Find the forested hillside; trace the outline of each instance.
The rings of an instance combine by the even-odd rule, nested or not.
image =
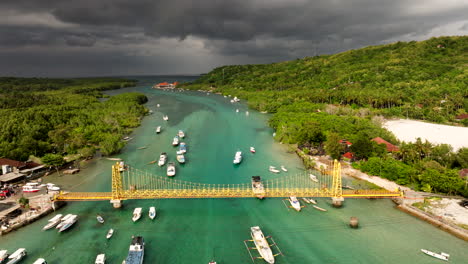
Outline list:
[[[348,51],[339,54],[311,57],[278,63],[259,65],[240,65],[219,67],[190,84],[185,84],[182,88],[207,90],[246,99],[250,107],[274,114],[269,123],[276,131],[276,139],[286,143],[297,143],[306,153],[321,154],[325,152],[335,158],[341,158],[343,153],[347,151],[354,153],[355,165],[365,171],[382,176],[417,189],[448,193],[456,193],[468,196],[468,190],[465,183],[458,175],[458,170],[468,167],[468,149],[462,149],[455,153],[447,145],[435,146],[427,142],[419,142],[401,145],[391,133],[380,127],[384,117],[405,117],[441,123],[460,123],[468,126],[468,119],[456,120],[455,116],[468,113],[468,36],[431,38],[425,41],[400,42]],[[369,139],[380,137],[401,147],[400,151],[389,154],[382,147]],[[347,148],[338,142],[342,138],[354,143],[351,148]]]
[[[100,91],[104,90],[121,88],[135,85],[135,81],[130,80],[109,78],[65,79],[9,78],[0,78],[0,157],[22,160],[26,160],[31,154],[40,157],[48,153],[56,153],[60,155],[78,153],[84,157],[91,156],[97,148],[105,155],[115,153],[123,147],[122,137],[140,123],[140,118],[146,111],[142,104],[148,100],[143,94],[135,93],[127,93],[100,100],[103,95]]]

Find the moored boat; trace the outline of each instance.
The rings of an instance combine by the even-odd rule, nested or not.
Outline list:
[[[250,152],[252,153],[256,153],[256,151],[254,147],[250,147]]]
[[[319,207],[315,205],[313,205],[314,208],[320,211],[322,211],[326,212],[327,210],[323,208]]]
[[[303,201],[309,204],[311,203],[309,199],[302,197],[304,198],[301,198]]]
[[[166,152],[162,152],[160,155],[159,161],[158,162],[158,166],[164,166],[166,162],[167,158],[167,154]]]
[[[185,158],[183,154],[178,154],[177,157],[176,156],[178,162],[182,164],[185,163]]]
[[[309,203],[316,204],[317,204],[317,201],[311,198],[307,199],[311,202]]]
[[[277,169],[275,169],[277,168],[273,166],[269,166],[269,171],[273,173],[278,173],[281,172]]]
[[[263,199],[265,195],[265,190],[262,182],[261,181],[261,177],[259,176],[252,176],[252,188],[254,195],[260,199]]]
[[[155,207],[150,207],[149,212],[149,218],[153,220],[156,216],[156,211]]]
[[[97,217],[96,217],[98,222],[102,224],[104,223],[104,219],[101,215],[97,215]]]
[[[101,254],[97,255],[95,262],[95,264],[105,264],[105,260],[106,260],[105,254]]]
[[[167,115],[165,115],[164,117],[163,115],[163,120],[166,121],[170,120],[169,119]]]
[[[179,149],[179,151],[183,154],[187,152],[187,146],[185,142],[180,142]]]
[[[181,138],[181,139],[185,137],[185,132],[184,134],[183,130],[179,130],[178,133],[179,138]]]
[[[49,221],[48,219],[48,224],[44,226],[42,230],[47,230],[52,228],[57,225],[61,222],[62,214],[58,214],[52,218]],[[1,260],[0,262],[1,264]]]
[[[157,107],[160,107],[160,104],[157,104]]]
[[[301,206],[299,200],[294,196],[290,196],[288,199],[293,209],[294,209],[299,212],[300,210],[301,212]]]
[[[135,208],[133,212],[133,214],[132,221],[135,222],[140,219],[142,211],[142,208]]]
[[[236,113],[239,113],[239,109],[236,109]]]
[[[68,229],[72,226],[77,222],[77,215],[73,215],[68,219],[67,219],[65,223],[59,230],[59,232],[62,232]]]
[[[161,131],[161,126],[158,126],[156,129],[156,133],[160,133]]]
[[[264,235],[259,226],[253,226],[255,227],[251,227],[251,236],[256,247],[261,257],[268,263],[273,264],[275,261],[273,253],[267,240]]]
[[[318,182],[318,180],[316,176],[312,174],[309,174],[309,177],[312,181],[317,182]]]
[[[33,264],[46,264],[48,263],[44,260],[46,259],[40,258],[36,260]]]
[[[111,238],[114,232],[114,229],[111,228],[111,230],[110,228],[106,235],[106,238],[109,239]]]
[[[171,176],[169,177],[175,176],[176,172],[175,165],[175,163],[171,162],[169,164],[168,162],[167,172],[167,176]]]
[[[172,145],[175,146],[179,145],[179,137],[176,135],[173,139]]]
[[[27,254],[26,249],[24,248],[20,248],[17,250],[8,257],[8,261],[7,264],[15,264],[20,262],[20,260],[24,258]]]
[[[248,116],[249,114],[248,110],[247,112],[246,110],[245,115]]]
[[[240,164],[242,160],[242,153],[241,151],[237,151],[234,158],[233,163],[234,164]]]
[[[66,221],[74,215],[72,214],[68,214],[66,215],[62,218],[60,222],[56,227],[56,229],[59,229],[66,224]]]
[[[280,166],[281,170],[283,170],[285,172],[289,171],[282,165],[281,164],[281,168]]]
[[[441,260],[448,261],[450,256],[449,254],[443,252],[439,253],[441,254],[433,252],[425,249],[421,249],[422,252],[428,255]]]
[[[143,237],[139,236],[135,237],[132,237],[132,241],[130,245],[128,255],[126,259],[125,259],[123,263],[128,264],[141,264],[143,263],[144,255],[144,247],[145,245]]]
[[[8,252],[7,250],[0,250],[0,263],[4,263],[2,262],[7,259],[9,255],[8,255],[7,251]]]
[[[25,185],[22,187],[22,191],[25,193],[32,193],[40,191],[41,190],[32,185]]]

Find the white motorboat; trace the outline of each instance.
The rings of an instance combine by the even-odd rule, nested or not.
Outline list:
[[[288,199],[293,209],[294,209],[299,212],[300,210],[301,212],[301,206],[299,200],[294,196],[290,196],[289,199]]]
[[[132,221],[135,222],[140,219],[142,211],[142,208],[135,208],[133,212],[133,214]]]
[[[443,252],[439,253],[441,254],[433,252],[425,249],[421,249],[422,252],[428,255],[441,260],[448,261],[450,256],[449,254]]]
[[[162,152],[160,155],[159,161],[158,162],[158,166],[164,166],[167,160],[167,154],[166,152]]]
[[[273,173],[278,173],[281,172],[277,169],[275,169],[277,168],[273,166],[269,166],[269,171]]]
[[[101,215],[97,215],[97,217],[96,217],[98,222],[102,224],[104,223],[104,219]]]
[[[254,147],[250,147],[250,152],[252,153],[256,153],[256,151]]]
[[[170,120],[169,119],[167,115],[165,115],[164,117],[163,115],[163,120],[166,121]]]
[[[8,257],[8,261],[7,264],[14,264],[19,263],[21,259],[23,259],[26,255],[27,253],[25,248],[20,248],[17,250]]]
[[[47,230],[52,228],[57,225],[61,222],[62,214],[58,214],[52,218],[49,221],[48,219],[48,224],[45,225],[42,230]],[[0,262],[1,264],[1,260]]]
[[[242,160],[242,153],[241,151],[237,151],[234,158],[233,163],[236,164],[240,164]]]
[[[178,152],[180,151],[182,155],[183,154],[187,152],[187,146],[185,142],[180,142],[179,149],[179,151]],[[176,153],[178,154],[180,153]]]
[[[0,250],[0,263],[4,263],[2,262],[8,258],[8,254],[7,252],[9,251],[5,250]]]
[[[156,216],[156,211],[155,207],[150,207],[149,212],[149,218],[153,220]]]
[[[56,229],[59,229],[65,225],[67,220],[73,216],[73,214],[68,214],[66,215],[62,218],[60,223],[56,226]]]
[[[185,156],[182,154],[178,154],[176,157],[178,162],[182,164],[185,163]]]
[[[173,139],[172,145],[175,146],[179,145],[179,137],[176,135]]]
[[[318,180],[316,176],[312,174],[309,174],[309,177],[312,181],[317,182],[318,182]]]
[[[183,130],[179,130],[178,133],[178,137],[182,139],[183,138],[185,137],[185,132],[184,134]]]
[[[283,170],[285,172],[289,171],[282,165],[281,166],[281,170]]]
[[[111,230],[110,228],[106,235],[106,238],[109,239],[111,238],[114,232],[114,229],[111,228]]]
[[[156,129],[156,133],[160,133],[161,131],[161,126],[158,126]]]
[[[68,219],[66,220],[64,225],[59,229],[59,232],[62,232],[68,229],[72,226],[77,222],[77,215],[73,215]]]
[[[97,255],[95,262],[95,264],[105,264],[105,260],[106,260],[105,254],[101,254]]]
[[[167,176],[175,176],[176,172],[175,165],[175,163],[171,162],[169,164],[168,162],[167,172]]]
[[[236,109],[236,113],[239,113],[239,109]]]
[[[47,185],[47,189],[50,191],[60,191],[60,187],[53,185]]]
[[[44,260],[46,259],[40,258],[36,260],[33,264],[46,264],[48,263]]]
[[[256,247],[260,255],[266,262],[271,264],[275,263],[275,261],[273,253],[267,240],[264,235],[259,226],[253,226],[255,227],[251,227],[251,236]]]

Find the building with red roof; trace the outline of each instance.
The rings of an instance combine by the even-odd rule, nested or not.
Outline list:
[[[379,137],[377,137],[371,140],[375,142],[378,144],[385,144],[388,152],[392,152],[399,151],[399,148],[396,146]]]
[[[166,89],[171,89],[176,88],[176,87],[178,84],[178,82],[171,83],[167,82],[161,82],[163,83],[159,83],[153,86],[153,88]]]
[[[347,152],[342,155],[345,159],[346,158],[352,160],[354,158],[354,154],[350,152]]]

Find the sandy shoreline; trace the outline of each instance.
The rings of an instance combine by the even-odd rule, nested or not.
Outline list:
[[[436,124],[428,123],[420,121],[400,119],[398,120],[389,120],[384,123],[383,127],[392,132],[400,141],[413,142],[419,137],[424,141],[427,140],[434,144],[448,144],[452,146],[454,151],[464,147],[468,147],[468,127],[460,127]]]

